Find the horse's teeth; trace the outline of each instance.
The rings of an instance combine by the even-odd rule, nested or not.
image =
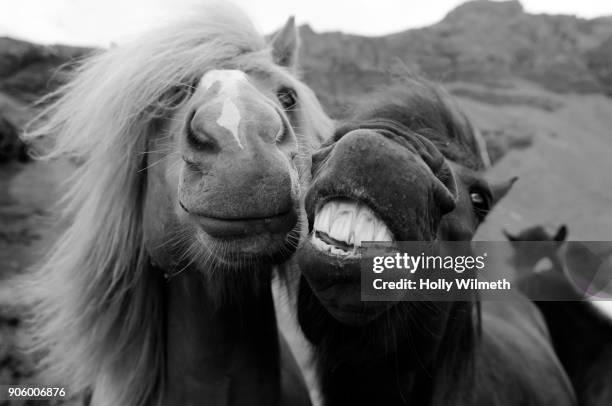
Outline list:
[[[319,216],[315,216],[314,223],[313,225],[314,229],[323,231],[322,229],[326,227],[324,226],[328,223],[325,221],[324,220],[324,216],[326,212],[327,214],[327,210],[324,212],[322,211]]]
[[[372,241],[374,237],[374,219],[369,216],[364,210],[361,210],[357,219],[355,226],[355,237],[357,245],[361,245],[361,241]]]
[[[348,240],[348,244],[351,245],[355,245],[355,232],[354,230],[350,230]]]
[[[374,236],[374,241],[386,241],[390,242],[392,241],[392,237],[387,227],[379,227],[377,231],[375,238]]]
[[[332,216],[334,211],[334,206],[329,206],[325,211],[325,215],[322,220],[324,225],[324,229],[327,233],[328,232],[330,231],[331,223]]]
[[[317,211],[314,221],[314,230],[324,233],[328,235],[335,240],[343,242],[350,246],[360,246],[363,241],[393,241],[392,235],[389,229],[379,217],[367,206],[358,202],[348,201],[336,201],[328,201]]]
[[[333,223],[329,231],[329,236],[337,240],[343,241],[348,234],[351,224],[349,216],[347,213],[340,212],[340,213],[336,215],[333,219]]]
[[[334,209],[333,205],[326,205],[316,214],[315,219],[314,228],[319,231],[326,232],[324,233],[329,233],[330,229],[330,221],[332,213]]]

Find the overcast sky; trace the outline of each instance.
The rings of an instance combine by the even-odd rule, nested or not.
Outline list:
[[[106,46],[113,42],[121,42],[188,7],[199,0],[0,0],[0,36],[8,35],[38,42]],[[289,15],[295,15],[299,24],[308,23],[317,31],[341,31],[366,35],[380,35],[435,23],[444,17],[447,12],[463,2],[462,0],[430,0],[420,1],[398,0],[233,0],[252,17],[258,27],[265,33],[271,32],[283,24]],[[605,15],[612,15],[612,0],[525,0],[521,2],[529,13],[572,14],[588,18]]]

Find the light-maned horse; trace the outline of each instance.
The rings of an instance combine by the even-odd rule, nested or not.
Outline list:
[[[594,270],[588,267],[596,268],[601,258],[596,256],[585,247],[581,248],[580,243],[569,243],[573,246],[568,249],[562,246],[567,236],[567,226],[561,225],[555,234],[548,233],[543,226],[534,226],[515,234],[503,231],[515,249],[512,263],[519,275],[518,286],[524,293],[536,303],[545,319],[557,354],[575,388],[578,404],[585,406],[602,406],[612,404],[612,318],[598,308],[597,302],[589,301],[576,285],[571,282],[570,274],[588,274]],[[549,267],[539,267],[543,263]]]
[[[515,179],[497,184],[486,180],[482,172],[484,162],[471,125],[446,93],[430,82],[409,76],[370,96],[345,123],[338,126],[334,137],[313,155],[313,179],[304,199],[311,233],[296,255],[303,277],[300,283],[298,299],[298,321],[312,345],[325,406],[382,404],[387,405],[573,405],[575,394],[552,349],[543,320],[536,307],[518,292],[512,302],[479,301],[478,295],[459,301],[415,301],[377,302],[361,301],[359,245],[364,241],[469,241],[489,210],[508,191]]]
[[[311,90],[296,78],[297,32],[292,18],[269,45],[246,17],[232,6],[217,4],[194,12],[135,40],[92,57],[77,69],[74,79],[49,98],[52,103],[42,115],[43,123],[30,137],[54,136],[54,145],[47,157],[77,156],[84,162],[77,170],[65,200],[64,216],[71,223],[40,267],[26,277],[24,295],[33,299],[31,327],[33,350],[39,350],[41,370],[57,384],[67,385],[72,393],[91,390],[93,405],[242,405],[309,404],[309,399],[299,370],[277,329],[270,286],[272,267],[292,255],[301,234],[299,186],[309,175],[310,150],[329,132],[331,125]]]

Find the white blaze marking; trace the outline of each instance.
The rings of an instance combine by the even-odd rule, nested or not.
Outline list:
[[[243,149],[243,146],[240,140],[238,131],[241,119],[241,116],[239,110],[230,98],[227,98],[224,102],[222,111],[220,116],[217,121],[218,125],[225,128],[232,133],[236,141],[241,149]]]
[[[216,83],[220,84],[218,95],[220,98],[224,98],[221,114],[217,120],[218,125],[226,129],[231,133],[241,149],[244,148],[240,140],[238,132],[241,120],[241,114],[233,99],[238,99],[240,84],[248,81],[245,73],[238,70],[211,70],[204,75],[202,79],[202,85],[206,91]]]
[[[217,82],[221,82],[221,87],[218,93],[223,93],[227,94],[236,93],[239,83],[247,80],[246,74],[244,72],[237,70],[212,70],[203,75],[202,84],[207,91],[208,89]]]

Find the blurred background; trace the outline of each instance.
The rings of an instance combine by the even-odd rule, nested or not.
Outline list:
[[[553,230],[561,223],[568,224],[570,240],[612,240],[612,30],[612,4],[609,0],[561,2],[550,0],[500,1],[477,0],[465,3],[453,0],[430,0],[425,3],[386,0],[366,1],[251,1],[234,1],[249,13],[263,33],[273,33],[291,15],[296,15],[302,37],[301,62],[304,79],[315,90],[332,117],[341,118],[349,104],[364,98],[370,90],[389,82],[390,72],[399,67],[411,69],[445,85],[484,136],[493,165],[488,176],[498,179],[520,176],[513,189],[489,217],[476,239],[502,240],[502,227],[514,232],[539,223]],[[11,306],[13,290],[1,281],[32,263],[57,235],[59,225],[52,226],[51,208],[73,166],[68,162],[31,162],[18,135],[35,112],[31,103],[63,82],[75,63],[96,48],[112,47],[190,7],[192,0],[108,0],[104,2],[73,0],[20,0],[0,4],[0,383],[20,382],[31,374],[28,361],[14,354],[14,342],[19,339],[19,320]]]

